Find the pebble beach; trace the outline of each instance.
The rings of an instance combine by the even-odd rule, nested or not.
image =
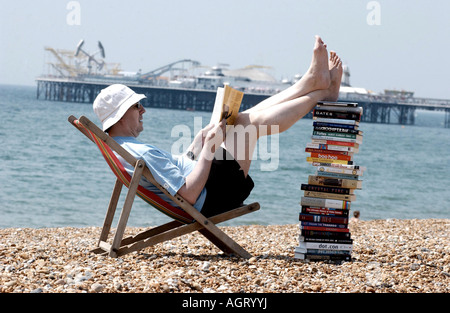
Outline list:
[[[113,258],[89,253],[96,245],[101,227],[77,228],[48,228],[38,229],[20,228],[0,229],[0,292],[5,293],[448,293],[450,289],[450,219],[421,219],[405,220],[389,219],[385,220],[355,221],[349,225],[353,240],[352,261],[339,264],[294,260],[294,249],[298,244],[299,224],[285,225],[269,225],[225,226],[221,228],[254,256],[248,260],[226,256],[197,232],[118,258]],[[143,229],[130,227],[125,234],[135,234]]]

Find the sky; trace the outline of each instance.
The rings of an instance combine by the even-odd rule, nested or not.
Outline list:
[[[74,50],[81,39],[85,40],[84,49],[91,53],[97,51],[97,42],[101,40],[106,52],[105,62],[120,63],[123,70],[147,72],[169,63],[183,59],[193,59],[208,67],[223,63],[229,64],[230,70],[250,65],[271,66],[270,73],[277,79],[291,78],[306,71],[310,64],[315,35],[320,35],[330,50],[336,51],[350,70],[350,82],[352,86],[365,88],[375,92],[391,89],[414,91],[417,97],[450,99],[449,77],[450,65],[449,59],[450,43],[450,0],[384,0],[377,1],[355,0],[238,0],[219,1],[213,0],[127,0],[81,0],[77,1],[59,0],[0,0],[0,84],[25,85],[35,85],[35,78],[46,71],[44,47]]]

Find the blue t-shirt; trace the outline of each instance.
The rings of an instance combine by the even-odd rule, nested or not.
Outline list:
[[[156,181],[161,185],[173,196],[177,193],[180,188],[185,184],[185,179],[191,172],[194,168],[197,162],[190,159],[184,156],[175,157],[171,154],[152,145],[143,143],[132,137],[115,137],[113,139],[137,159],[144,160]],[[173,206],[178,207],[176,204],[155,186],[148,181],[145,177],[142,177],[140,185],[154,193]],[[200,212],[206,197],[206,190],[204,187],[194,206]],[[134,168],[121,157],[117,155],[118,159],[123,165],[129,174],[133,176]]]

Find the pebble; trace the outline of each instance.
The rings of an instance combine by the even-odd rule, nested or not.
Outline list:
[[[201,266],[202,271],[209,271],[210,266],[210,262],[206,261],[204,263],[203,261],[202,268]]]
[[[55,285],[64,285],[65,284],[65,280],[63,279],[57,279],[59,280],[55,281]]]
[[[234,257],[227,257],[199,233],[192,233],[146,249],[117,258],[92,254],[90,250],[96,245],[101,229],[97,227],[77,228],[11,229],[0,229],[0,292],[47,293],[131,293],[150,292],[185,293],[189,292],[218,293],[265,292],[285,293],[307,292],[322,293],[338,292],[379,293],[450,293],[450,219],[418,219],[404,220],[391,219],[385,220],[359,221],[350,225],[353,242],[352,261],[339,264],[332,264],[324,262],[306,262],[294,259],[294,249],[298,244],[299,224],[262,226],[258,225],[227,226],[222,229],[254,256],[247,260]],[[135,235],[144,228],[128,228],[125,235]]]
[[[105,287],[104,285],[97,283],[95,283],[91,285],[91,290],[96,293],[101,292]]]
[[[122,284],[118,282],[114,282],[113,285],[115,291],[119,291],[119,293],[122,289]]]

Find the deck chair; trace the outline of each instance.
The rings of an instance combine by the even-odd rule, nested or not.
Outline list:
[[[117,178],[108,207],[97,247],[92,252],[99,254],[108,254],[112,257],[118,257],[192,232],[198,231],[225,253],[229,255],[234,255],[244,258],[251,258],[250,254],[215,225],[217,224],[259,210],[260,206],[257,202],[237,208],[215,216],[207,218],[197,210],[179,195],[172,196],[161,185],[157,183],[143,160],[137,160],[108,135],[87,118],[82,116],[78,119],[71,115],[67,120],[74,126],[97,145],[109,166]],[[130,212],[136,195],[152,206],[173,219],[174,220],[163,225],[148,229],[134,236],[123,238]],[[128,190],[112,242],[108,244],[108,238],[123,184]],[[174,207],[153,193],[139,185],[140,180],[142,176],[156,186],[176,203],[180,208]],[[135,169],[131,178],[113,151],[129,163],[133,165]]]

